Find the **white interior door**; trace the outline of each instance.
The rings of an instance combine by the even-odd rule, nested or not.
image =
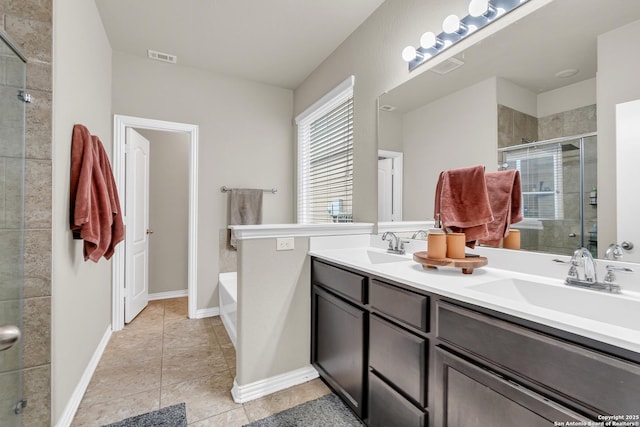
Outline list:
[[[148,303],[148,290],[149,227],[149,141],[133,129],[126,128],[126,241],[125,280],[125,323],[131,322]]]
[[[389,158],[378,159],[378,221],[392,221],[393,209],[392,211],[393,203],[393,160]]]
[[[625,249],[623,261],[630,262],[640,262],[640,228],[637,224],[640,211],[640,200],[637,196],[637,186],[640,181],[640,169],[637,164],[640,157],[640,99],[616,105],[616,159],[617,213],[617,243],[625,246],[625,242],[633,244],[633,249],[629,250]],[[611,242],[601,242],[608,246]]]

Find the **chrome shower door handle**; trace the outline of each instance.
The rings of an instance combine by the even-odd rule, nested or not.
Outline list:
[[[19,340],[21,335],[20,330],[17,326],[13,325],[0,325],[0,351],[6,350],[10,348]]]

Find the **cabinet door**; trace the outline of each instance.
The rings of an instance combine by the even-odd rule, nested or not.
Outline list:
[[[364,418],[366,414],[364,406],[366,364],[364,340],[365,336],[365,311],[348,303],[314,285],[313,290],[312,362],[321,375],[343,399],[360,418]]]
[[[422,407],[427,407],[427,377],[428,341],[374,315],[370,316],[369,363],[372,369],[395,386]]]
[[[560,425],[561,422],[574,421],[589,421],[568,409],[520,385],[510,381],[492,372],[436,347],[436,388],[435,425],[445,427],[535,427]]]
[[[425,427],[427,420],[427,415],[424,411],[416,407],[372,372],[369,372],[369,427]]]

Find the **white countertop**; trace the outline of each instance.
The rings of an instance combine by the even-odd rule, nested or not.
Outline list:
[[[541,276],[494,268],[488,266],[476,269],[470,274],[462,274],[461,270],[452,268],[423,269],[421,265],[413,261],[411,254],[405,255],[407,261],[382,263],[377,264],[364,260],[361,254],[367,251],[387,253],[382,249],[368,247],[332,249],[312,246],[309,255],[359,270],[383,278],[409,285],[415,288],[524,319],[606,343],[618,347],[640,353],[640,310],[630,310],[624,313],[624,326],[568,313],[559,308],[556,300],[555,309],[551,309],[505,297],[487,294],[473,289],[474,286],[504,279],[518,279],[553,286],[561,286],[564,293],[566,288],[575,293],[575,299],[569,298],[568,304],[577,304],[586,297],[591,300],[600,301],[610,308],[619,306],[621,310],[637,303],[640,309],[640,299],[627,295],[614,295],[592,290],[569,287],[564,284],[562,279]]]

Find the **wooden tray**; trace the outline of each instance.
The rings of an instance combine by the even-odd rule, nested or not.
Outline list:
[[[413,253],[413,260],[421,264],[425,269],[429,268],[448,267],[461,268],[463,274],[472,274],[474,269],[487,265],[488,261],[486,257],[471,257],[463,259],[451,259],[453,258],[436,259],[428,258],[427,251],[422,251]]]

